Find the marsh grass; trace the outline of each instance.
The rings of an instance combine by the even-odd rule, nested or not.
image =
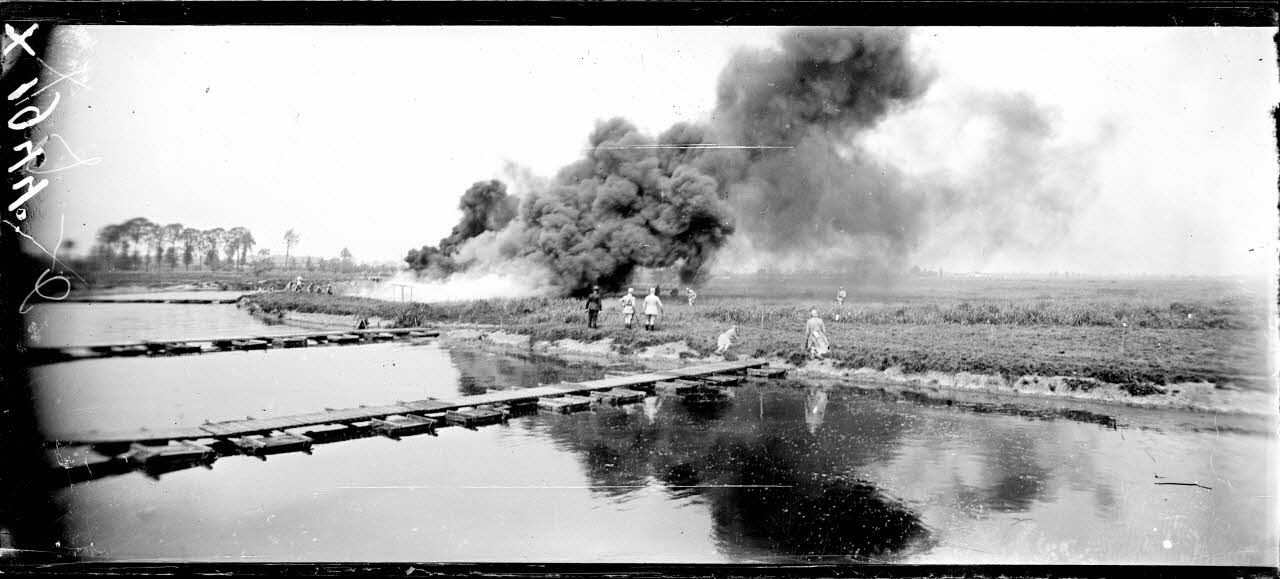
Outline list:
[[[1128,284],[1091,280],[1056,285],[1016,283],[994,288],[985,280],[953,289],[943,287],[899,288],[893,292],[855,291],[843,308],[805,298],[816,290],[799,285],[789,290],[797,297],[786,299],[786,292],[758,289],[755,295],[716,295],[716,291],[701,291],[697,306],[689,307],[682,298],[669,298],[657,332],[623,328],[616,302],[607,299],[600,329],[588,329],[583,301],[557,298],[515,298],[427,304],[391,302],[367,298],[290,293],[257,294],[249,298],[265,309],[384,317],[401,326],[426,326],[443,323],[493,324],[531,337],[534,341],[571,339],[587,342],[610,338],[622,353],[680,340],[702,356],[714,352],[718,335],[732,326],[739,328],[733,354],[803,361],[803,329],[810,307],[817,307],[826,322],[832,345],[831,358],[845,368],[900,369],[905,372],[971,372],[1015,377],[1024,375],[1069,376],[1124,384],[1202,381],[1265,389],[1266,346],[1261,329],[1265,328],[1265,312],[1257,296],[1228,283]]]

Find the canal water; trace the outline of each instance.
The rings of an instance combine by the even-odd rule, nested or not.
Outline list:
[[[784,381],[736,388],[728,405],[698,408],[662,396],[628,407],[564,415],[530,415],[475,431],[455,427],[398,441],[370,438],[316,446],[313,454],[221,458],[210,469],[194,468],[151,479],[137,472],[80,483],[57,491],[73,543],[88,555],[117,560],[286,561],[499,561],[1041,563],[1276,565],[1275,435],[1238,429],[1194,430],[1158,425],[1117,429],[1090,422],[983,412]],[[601,377],[601,369],[524,356],[501,355],[425,342],[145,358],[84,360],[37,367],[33,371],[43,426],[51,432],[162,427],[471,393]],[[32,320],[28,341],[126,340],[207,336],[210,331],[256,334],[272,329],[230,305],[46,304]]]

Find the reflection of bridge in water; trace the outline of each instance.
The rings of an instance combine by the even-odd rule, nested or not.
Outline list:
[[[659,389],[686,398],[694,405],[706,403],[706,392],[721,392],[748,377],[762,379],[783,375],[783,370],[766,368],[763,359],[706,364],[656,372],[609,376],[599,380],[488,392],[449,399],[428,399],[384,405],[337,409],[283,417],[213,422],[189,427],[113,432],[52,433],[45,437],[57,464],[50,479],[57,486],[139,470],[153,476],[197,466],[209,466],[221,456],[244,454],[265,459],[270,454],[311,451],[313,445],[380,435],[393,438],[434,433],[436,428],[457,425],[471,428],[506,421],[511,415],[540,410],[569,413],[599,405],[622,405],[640,402]]]

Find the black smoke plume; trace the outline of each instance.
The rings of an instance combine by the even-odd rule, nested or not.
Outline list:
[[[510,246],[514,255],[542,261],[555,275],[561,287],[572,292],[596,283],[610,290],[621,287],[636,268],[676,268],[684,282],[696,280],[713,253],[734,230],[728,204],[719,196],[718,180],[677,155],[665,154],[662,146],[672,144],[645,136],[622,118],[599,123],[590,138],[586,157],[562,169],[547,189],[527,196],[522,204],[514,244]]]
[[[710,125],[679,123],[653,140],[621,118],[599,123],[590,138],[586,157],[562,169],[546,187],[525,195],[517,218],[504,231],[486,237],[468,213],[454,233],[480,233],[460,240],[496,246],[496,255],[477,247],[470,257],[529,258],[552,270],[558,290],[576,294],[594,283],[612,291],[621,287],[638,268],[674,268],[686,284],[706,275],[711,259],[739,226],[756,242],[779,249],[813,249],[837,236],[861,236],[882,240],[896,252],[906,252],[915,233],[917,208],[911,198],[898,195],[895,173],[860,156],[852,140],[892,111],[922,95],[930,80],[907,57],[907,34],[897,29],[792,30],[782,38],[781,49],[739,53],[721,75],[716,112]],[[417,269],[428,269],[437,261],[450,260],[444,270],[456,270],[457,239],[451,235],[434,251],[428,247],[410,254],[408,261]]]
[[[933,78],[910,61],[907,33],[896,29],[799,30],[781,38],[781,51],[740,52],[721,75],[714,123],[717,134],[726,142],[763,148],[738,150],[739,162],[722,164],[740,168],[728,188],[742,229],[756,250],[789,259],[794,254],[820,254],[853,243],[866,258],[882,253],[899,260],[913,248],[921,225],[922,196],[905,188],[897,171],[879,162],[863,151],[857,139],[892,113],[908,105],[925,93]]]
[[[419,250],[411,250],[404,260],[413,268],[447,274],[456,270],[457,266],[453,258],[462,244],[488,231],[501,231],[516,217],[517,200],[508,194],[505,184],[496,180],[475,182],[463,195],[458,206],[463,214],[461,220],[452,230],[450,235],[442,239],[436,247],[426,246]]]

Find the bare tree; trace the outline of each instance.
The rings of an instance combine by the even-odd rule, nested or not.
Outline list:
[[[290,264],[290,257],[289,257],[291,249],[297,245],[300,240],[300,236],[291,227],[284,235],[284,239],[286,246],[286,254],[285,267],[288,268]]]

